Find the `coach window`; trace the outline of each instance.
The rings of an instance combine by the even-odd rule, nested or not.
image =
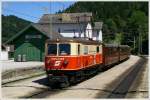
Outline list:
[[[109,48],[109,55],[113,54],[112,53],[112,48]]]
[[[78,55],[80,55],[80,45],[78,45]]]
[[[59,55],[70,55],[70,44],[59,44]]]
[[[99,46],[97,46],[97,54],[99,51]]]

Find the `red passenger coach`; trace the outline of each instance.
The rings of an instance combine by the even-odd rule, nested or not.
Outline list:
[[[104,44],[103,47],[103,63],[105,66],[109,66],[117,63],[118,61],[119,63],[119,46],[118,45],[110,44]]]
[[[119,61],[122,61],[128,58],[129,58],[131,50],[129,46],[127,45],[120,45],[119,48],[120,57],[119,55]]]

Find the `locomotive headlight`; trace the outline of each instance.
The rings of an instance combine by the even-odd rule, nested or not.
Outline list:
[[[64,62],[64,65],[67,65],[68,63],[68,61],[66,59]]]

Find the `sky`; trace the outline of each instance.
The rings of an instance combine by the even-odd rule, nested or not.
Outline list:
[[[14,2],[10,2],[6,1],[8,2],[2,2],[2,14],[6,16],[10,15],[14,15],[20,18],[33,22],[38,22],[38,21],[44,13],[45,14],[49,13],[53,14],[59,11],[60,10],[66,9],[67,8],[71,5],[75,3],[75,1],[65,2],[66,1],[62,2],[58,1],[48,2],[32,2],[34,1],[30,2],[18,2],[12,1]]]

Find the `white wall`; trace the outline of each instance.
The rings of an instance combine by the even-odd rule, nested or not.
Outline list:
[[[53,32],[58,32],[59,28],[60,30],[60,34],[64,36],[65,37],[73,37],[74,36],[74,32],[75,30],[75,36],[78,37],[79,37],[79,35],[80,33],[82,37],[84,32],[85,28],[86,30],[86,25],[88,24],[78,24],[72,23],[74,24],[69,23],[65,24],[67,23],[60,24],[62,23],[58,24],[57,22],[57,24],[53,24],[52,28],[53,26]],[[74,28],[74,31],[73,30]]]
[[[86,36],[86,37],[91,38],[93,38],[93,40],[98,40],[102,41],[102,31],[100,30],[94,30],[93,32],[92,27],[90,23],[79,23],[81,24],[75,23],[56,23],[52,25],[53,32],[59,32],[59,28],[60,30],[60,34],[65,37],[74,37],[75,34],[76,38],[77,36],[78,38],[80,33],[82,38],[83,36],[84,38],[84,32]]]
[[[92,28],[91,24],[88,23],[86,29],[86,37],[91,38],[92,38]]]
[[[8,60],[8,52],[6,51],[1,51],[0,59],[3,60]]]
[[[92,34],[93,40],[96,40],[103,41],[102,36],[102,30],[97,30],[93,31],[93,36]]]

